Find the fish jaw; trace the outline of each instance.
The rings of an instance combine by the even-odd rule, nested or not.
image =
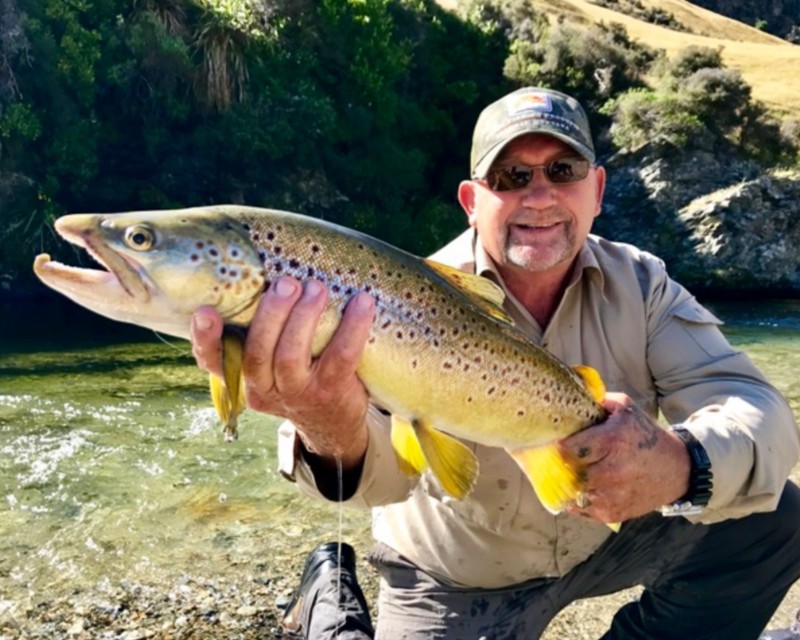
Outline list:
[[[127,273],[125,283],[113,272],[100,269],[92,269],[72,267],[52,260],[48,254],[41,254],[36,256],[33,267],[36,274],[43,283],[78,304],[100,315],[118,321],[130,323],[145,327],[161,333],[188,338],[189,334],[188,319],[178,321],[168,308],[164,309],[161,299],[150,290],[146,279],[139,280],[135,285],[131,285],[131,276]]]
[[[79,269],[54,262],[44,255],[35,259],[34,270],[44,283],[79,304],[101,315],[179,337],[188,338],[192,313],[201,306],[211,306],[217,309],[227,322],[246,327],[264,286],[262,267],[258,254],[241,226],[222,211],[198,209],[134,212],[119,214],[73,214],[57,219],[55,228],[62,237],[86,251],[107,270]],[[231,280],[233,273],[249,274],[247,279]]]

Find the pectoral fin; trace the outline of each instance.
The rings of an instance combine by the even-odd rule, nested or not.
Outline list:
[[[225,329],[222,338],[222,354],[223,376],[222,380],[214,374],[210,374],[210,390],[213,403],[218,415],[223,423],[223,431],[227,442],[235,440],[238,436],[238,417],[246,407],[245,393],[241,370],[243,357],[244,339],[239,333]]]

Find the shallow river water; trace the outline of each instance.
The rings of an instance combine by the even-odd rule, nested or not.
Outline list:
[[[302,557],[316,542],[337,538],[339,511],[305,499],[276,473],[275,419],[247,411],[241,421],[239,441],[225,445],[208,397],[206,376],[194,366],[188,344],[99,319],[69,305],[45,304],[25,310],[0,304],[0,613],[88,586],[121,581],[171,582],[183,575],[224,575],[263,557],[280,566],[280,559]],[[725,332],[738,347],[746,351],[789,399],[796,414],[800,416],[800,301],[709,305],[726,321]],[[347,512],[343,520],[345,539],[368,547],[369,514]]]

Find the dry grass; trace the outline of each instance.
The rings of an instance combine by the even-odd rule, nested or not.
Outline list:
[[[633,38],[654,47],[664,49],[670,56],[691,45],[721,48],[724,62],[730,68],[739,70],[747,83],[752,87],[754,97],[763,102],[773,111],[781,115],[800,116],[800,46],[794,45],[739,22],[724,17],[681,0],[642,0],[646,5],[658,7],[673,14],[678,21],[693,32],[680,32],[645,22],[593,4],[586,0],[560,0],[558,10],[584,23],[621,23]],[[551,0],[533,0],[543,12],[553,12],[553,4]],[[458,5],[460,0],[438,0],[443,7],[454,10]]]

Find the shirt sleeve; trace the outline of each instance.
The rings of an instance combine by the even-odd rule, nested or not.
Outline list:
[[[418,481],[418,476],[410,477],[403,474],[398,468],[391,442],[390,425],[390,417],[371,405],[367,412],[368,444],[365,460],[359,483],[355,493],[342,504],[346,506],[368,508],[405,500]],[[279,425],[278,436],[278,461],[279,471],[286,479],[297,482],[298,486],[307,496],[323,500],[327,499],[319,489],[312,469],[303,456],[295,426],[288,420]]]
[[[697,437],[708,453],[713,473],[713,493],[710,503],[699,520],[707,523],[775,509],[791,470],[800,456],[800,434],[790,406],[745,354],[734,349],[720,330],[721,321],[701,305],[682,287],[668,277],[662,268],[652,280],[647,302],[648,341],[647,356],[659,396],[659,406],[666,419],[672,424],[681,423]]]

